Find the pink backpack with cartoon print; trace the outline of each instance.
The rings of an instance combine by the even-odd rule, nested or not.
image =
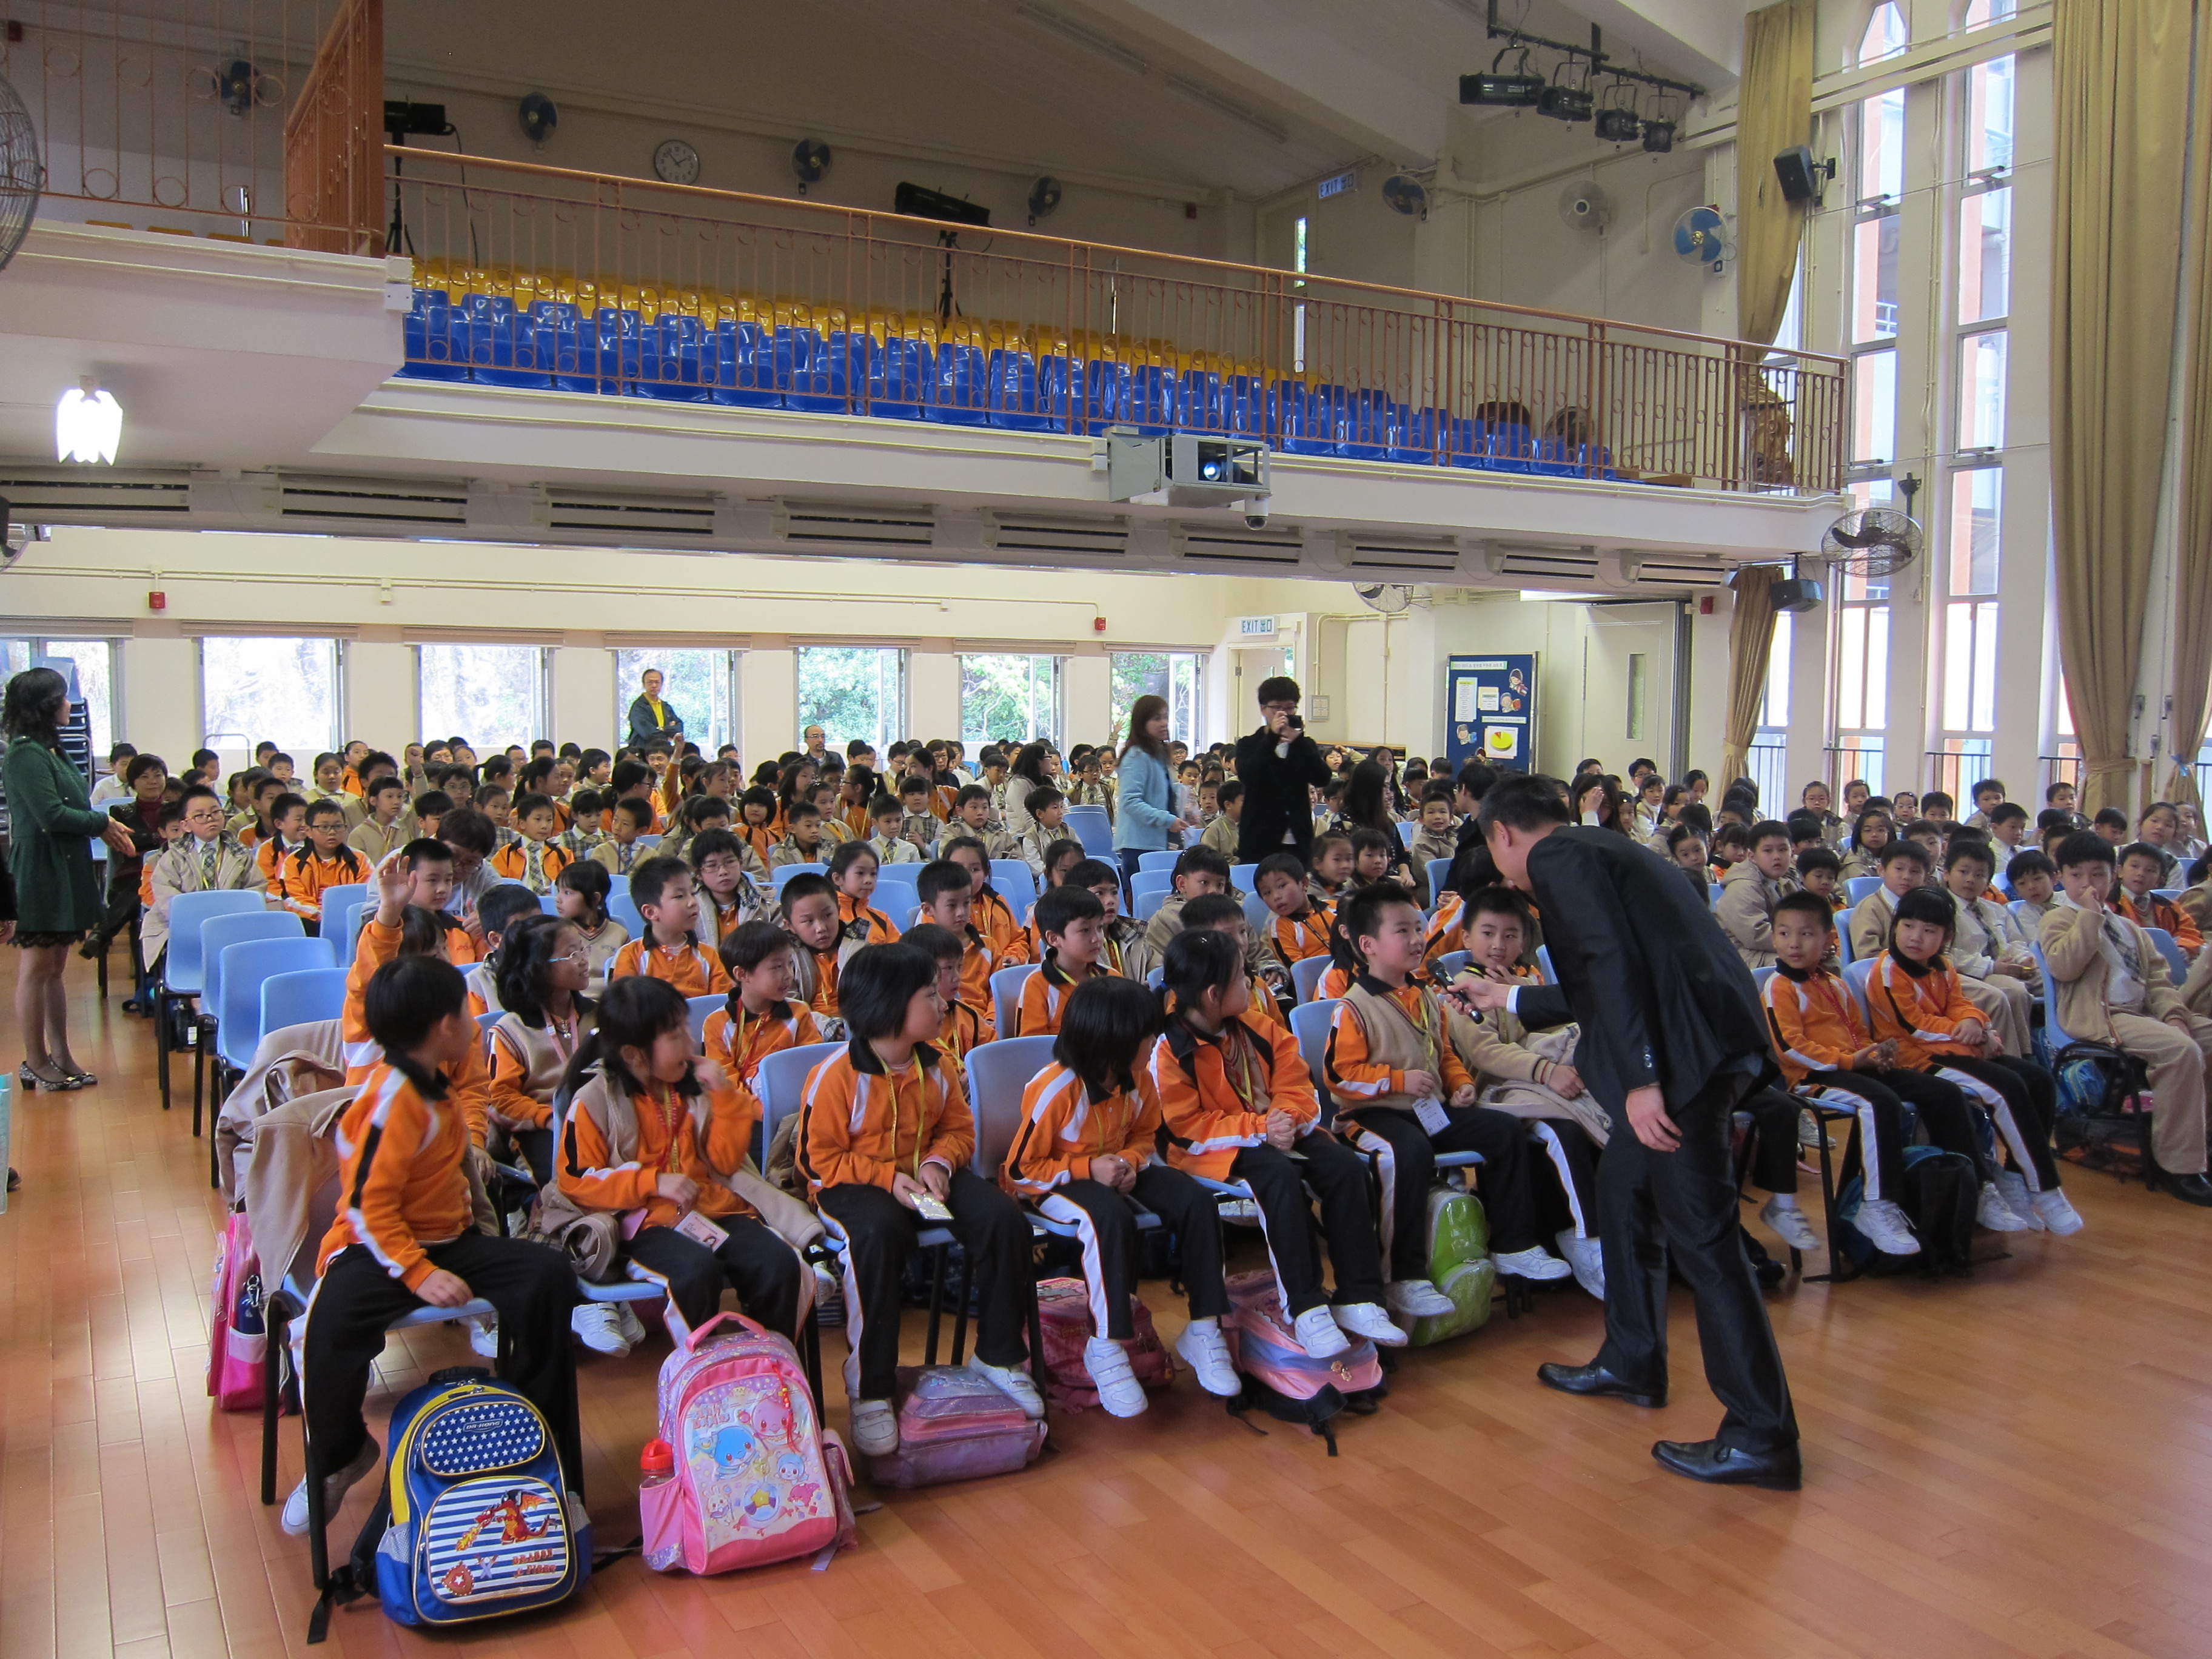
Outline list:
[[[673,1450],[673,1478],[641,1491],[644,1559],[649,1568],[707,1575],[815,1554],[817,1569],[857,1537],[849,1497],[851,1467],[837,1435],[822,1428],[801,1362],[789,1340],[739,1316],[722,1313],[705,1324],[665,1360],[659,1382],[659,1434]]]
[[[264,1406],[267,1343],[263,1287],[250,1227],[244,1212],[230,1213],[215,1262],[206,1391],[222,1411],[260,1411]]]

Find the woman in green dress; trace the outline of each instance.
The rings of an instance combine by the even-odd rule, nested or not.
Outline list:
[[[106,839],[115,856],[129,856],[135,848],[128,829],[88,804],[85,780],[58,750],[58,727],[67,707],[67,684],[55,670],[39,666],[13,676],[0,699],[0,732],[9,743],[1,765],[9,814],[9,864],[15,890],[16,915],[12,942],[21,951],[14,1008],[27,1053],[20,1075],[23,1085],[46,1091],[73,1090],[97,1082],[76,1065],[69,1048],[63,975],[70,949],[99,922],[101,905],[90,851],[93,838]]]

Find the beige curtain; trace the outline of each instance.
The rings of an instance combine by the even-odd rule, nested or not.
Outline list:
[[[2053,239],[2051,444],[2055,550],[2062,670],[2086,766],[2081,811],[2131,806],[2136,761],[2129,752],[2130,720],[2141,663],[2170,392],[2189,107],[2192,8],[2154,0],[2067,0],[2052,11],[2057,235]]]
[[[1807,204],[1785,202],[1771,158],[1790,148],[1811,143],[1814,10],[1813,0],[1784,0],[1746,15],[1736,137],[1738,336],[1761,345],[1772,344],[1784,317],[1796,264]]]
[[[1770,592],[1778,571],[1775,566],[1746,566],[1739,568],[1729,583],[1735,595],[1735,610],[1731,619],[1729,690],[1723,753],[1719,789],[1723,792],[1745,773],[1763,697],[1776,623]]]
[[[2173,616],[2176,619],[2172,723],[2172,771],[2165,798],[2203,808],[2192,768],[2212,714],[2212,252],[2207,250],[2212,237],[2212,14],[2201,16],[2196,48],[2198,100],[2191,146],[2190,246],[2185,249],[2194,325],[2184,370],[2190,377],[2185,406]]]

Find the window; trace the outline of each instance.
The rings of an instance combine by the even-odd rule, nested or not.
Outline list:
[[[424,737],[459,737],[480,756],[514,743],[527,744],[545,732],[547,657],[541,647],[488,644],[424,644],[417,647],[420,728]]]
[[[1305,366],[1306,345],[1306,307],[1302,300],[1293,307],[1293,368],[1296,372],[1304,372]],[[1301,214],[1293,223],[1293,270],[1302,275],[1309,270],[1309,219]],[[1294,287],[1302,292],[1304,285],[1297,283]]]
[[[1954,472],[1944,532],[1948,550],[1942,567],[1944,595],[1940,708],[1942,756],[1989,756],[1996,717],[1999,556],[2003,476],[2001,469],[1992,466]],[[1958,763],[1937,760],[1937,773],[1956,769]]]
[[[738,742],[736,674],[738,653],[720,649],[619,649],[616,650],[616,732],[618,742],[627,741],[629,708],[640,692],[641,675],[650,667],[663,674],[662,700],[684,721],[684,738],[711,757],[722,744]]]
[[[892,647],[801,647],[796,651],[797,704],[799,729],[816,723],[823,726],[829,747],[840,748],[855,738],[870,744],[881,757],[901,737],[905,720],[906,653]]]
[[[1753,738],[1747,755],[1747,772],[1757,785],[1762,809],[1769,817],[1783,817],[1787,806],[1786,750],[1790,714],[1790,680],[1795,616],[1788,612],[1776,613],[1763,696]]]
[[[1191,653],[1125,652],[1111,653],[1111,690],[1112,728],[1117,743],[1127,740],[1129,713],[1139,696],[1156,695],[1167,698],[1170,714],[1170,740],[1181,741],[1195,750],[1200,744],[1200,731],[1203,656]]]
[[[1853,360],[1853,427],[1850,460],[1853,465],[1886,465],[1896,456],[1897,353],[1893,349],[1858,354]]]
[[[1879,61],[1902,52],[1910,43],[1909,30],[1896,0],[1886,0],[1875,10],[1862,37],[1856,59],[1861,64]]]
[[[1049,655],[1008,654],[963,654],[959,658],[962,716],[961,738],[972,752],[985,743],[1020,744],[1040,739],[1058,743],[1062,723],[1061,659]]]
[[[294,756],[297,775],[307,775],[315,754],[338,747],[340,717],[340,645],[334,639],[309,637],[209,637],[200,640],[201,725],[206,747],[249,751],[265,738]]]
[[[16,673],[40,665],[53,665],[66,674],[55,659],[65,659],[73,665],[77,681],[76,696],[86,703],[90,750],[95,763],[101,763],[115,739],[114,725],[113,642],[108,640],[70,641],[40,638],[0,638],[0,685]],[[188,754],[173,763],[179,766],[189,763]]]
[[[1833,667],[1834,752],[1837,763],[1836,786],[1854,777],[1864,778],[1875,793],[1885,793],[1883,781],[1890,622],[1888,579],[1865,577],[1838,566],[1833,573],[1832,608],[1836,635],[1831,656]],[[1895,505],[1893,487],[1887,478],[1855,483],[1849,490],[1855,508]]]

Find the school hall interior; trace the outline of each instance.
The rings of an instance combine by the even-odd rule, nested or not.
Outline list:
[[[623,750],[647,670],[702,757],[747,783],[821,733],[836,755],[949,739],[938,785],[988,784],[994,873],[1049,848],[983,756],[1045,753],[1063,784],[1152,696],[1193,759],[1256,730],[1262,681],[1296,679],[1305,732],[1345,768],[1386,747],[1405,844],[1461,765],[1709,781],[1712,807],[1748,778],[1761,820],[1786,818],[1809,786],[1975,812],[1980,782],[2036,819],[2057,798],[2179,858],[2158,889],[2192,909],[2212,751],[2212,7],[2191,0],[811,0],[783,8],[384,0],[0,0],[0,682],[51,665],[67,683],[59,750],[90,788],[121,744],[179,778],[199,756],[248,832],[264,742],[301,778],[355,740],[399,761],[414,823],[421,744]],[[532,1658],[896,1652],[1652,1656],[2184,1656],[2208,1650],[2212,1287],[2201,1215],[2124,1158],[2060,1159],[2081,1232],[1976,1232],[1970,1272],[1931,1279],[1836,1243],[1860,1169],[1851,1117],[1808,1118],[1796,1178],[1819,1249],[1795,1253],[1744,1196],[1805,1443],[1801,1492],[1692,1485],[1654,1465],[1650,1441],[1711,1431],[1689,1297],[1672,1303],[1673,1395],[1656,1412],[1546,1392],[1534,1368],[1595,1352],[1604,1310],[1575,1279],[1499,1291],[1468,1334],[1389,1351],[1386,1395],[1317,1431],[1210,1396],[1183,1363],[1136,1419],[1054,1403],[1043,1452],[1012,1472],[909,1487],[858,1479],[855,1547],[698,1574],[616,1559],[554,1604],[433,1632],[387,1617],[374,1590],[317,1619],[316,1563],[279,1516],[304,1468],[300,1416],[210,1388],[240,1305],[223,1271],[234,1210],[210,1177],[225,1041],[125,919],[97,962],[69,947],[57,993],[82,1086],[15,1074],[0,1101],[0,1652],[13,1659],[457,1652]],[[671,1331],[653,1298],[626,1355],[574,1346],[582,1503],[601,1552],[637,1539]],[[444,1368],[494,1364],[466,1320],[394,1328],[368,1382],[369,1431]],[[848,1330],[816,1320],[821,1426],[848,1431]],[[1188,1317],[1184,1285],[1151,1258],[1137,1293],[1171,1352]],[[342,1564],[383,1484],[381,1467],[328,1518],[330,1561]],[[1270,1267],[1255,1215],[1230,1209],[1230,1272]],[[924,1360],[927,1253],[900,1320],[902,1362]],[[1881,867],[1849,819],[1829,834],[1848,880]],[[1160,907],[1155,851],[1119,899],[1140,924]],[[0,1059],[32,1057],[21,994],[0,1011]],[[1083,1279],[1082,1256],[1039,1228],[1038,1273]],[[1191,781],[1189,844],[1225,800]],[[1047,883],[1003,872],[1026,918]]]

